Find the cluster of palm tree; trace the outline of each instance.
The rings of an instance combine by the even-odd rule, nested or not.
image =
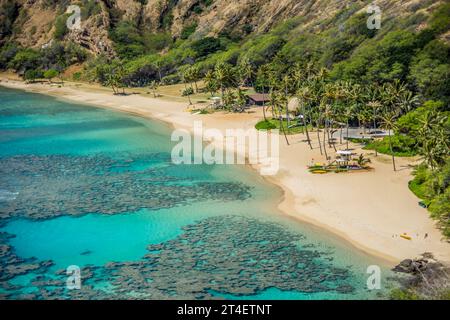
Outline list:
[[[247,98],[242,88],[250,86],[267,97],[262,99],[269,102],[263,107],[263,119],[268,122],[268,113],[270,109],[271,117],[280,121],[280,127],[289,143],[286,135],[290,129],[291,114],[297,116],[306,135],[306,142],[313,148],[311,133],[316,131],[319,151],[328,158],[327,147],[336,150],[337,138],[334,137],[336,132],[340,131],[339,140],[343,145],[343,131],[346,130],[346,145],[349,149],[349,129],[351,125],[356,125],[364,131],[368,127],[375,131],[379,127],[388,130],[388,137],[394,170],[396,170],[395,159],[391,136],[396,128],[396,122],[399,117],[416,107],[420,99],[402,83],[398,81],[382,84],[363,84],[347,81],[330,79],[328,70],[324,68],[317,68],[311,63],[285,66],[272,62],[255,69],[249,60],[244,58],[236,66],[223,62],[218,62],[213,69],[203,75],[205,88],[212,96],[220,91],[223,107],[233,110],[238,110],[237,106],[245,105]],[[185,84],[194,85],[198,93],[197,81],[203,76],[197,67],[191,66],[184,70],[183,77]],[[298,108],[293,112],[288,108],[289,100],[294,97],[298,98]],[[287,122],[287,126],[283,125],[284,115]]]
[[[277,98],[272,104],[280,112],[284,105],[288,113],[286,99],[291,96],[296,96],[299,103],[297,112],[301,117],[309,146],[313,148],[308,126],[316,129],[318,145],[321,153],[328,159],[327,147],[336,150],[337,138],[334,137],[336,132],[340,130],[340,142],[342,145],[343,130],[346,129],[346,147],[349,148],[349,129],[351,124],[357,124],[358,128],[372,127],[374,131],[380,125],[388,131],[388,138],[391,151],[394,170],[396,170],[394,152],[392,145],[391,136],[395,128],[396,119],[416,107],[419,101],[418,97],[408,90],[405,85],[398,81],[381,85],[374,84],[364,85],[350,81],[334,80],[329,79],[327,68],[315,69],[311,63],[305,66],[296,65],[281,77],[273,73],[268,77],[269,91],[273,96],[284,95],[283,103],[277,105]],[[267,70],[271,67],[263,67]]]
[[[345,129],[347,150],[349,146],[349,127],[356,126],[365,132],[366,127],[376,131],[379,127],[388,131],[388,140],[394,170],[396,170],[395,153],[392,140],[392,136],[396,129],[396,123],[399,117],[415,108],[420,103],[419,98],[402,83],[398,81],[381,84],[374,83],[364,84],[341,80],[332,80],[326,68],[316,68],[313,63],[299,64],[288,66],[275,62],[267,63],[256,68],[248,59],[244,58],[235,66],[225,62],[218,62],[211,70],[204,72],[196,65],[189,65],[179,70],[191,105],[190,94],[200,92],[198,82],[203,79],[204,89],[213,96],[219,91],[222,103],[221,107],[233,111],[242,111],[248,100],[246,90],[251,87],[264,96],[263,100],[269,102],[262,108],[264,120],[269,121],[268,113],[270,109],[271,118],[279,121],[279,125],[289,145],[287,135],[291,129],[292,114],[305,133],[307,142],[311,149],[318,147],[327,160],[329,148],[336,150],[337,140],[342,146]],[[443,163],[448,155],[448,133],[445,127],[445,118],[438,113],[430,111],[423,117],[420,132],[420,149],[428,165],[433,169]],[[125,71],[121,63],[110,63],[105,73],[105,85],[110,86],[115,94],[125,93]],[[296,110],[289,110],[289,100],[295,97],[298,103]],[[150,86],[155,96],[159,81],[155,80]],[[317,146],[313,146],[312,135],[314,131],[317,136]],[[288,125],[283,125],[286,119]],[[339,132],[338,139],[335,135]]]
[[[419,119],[420,125],[419,131],[420,143],[420,150],[427,164],[431,169],[433,171],[445,164],[446,161],[450,155],[450,146],[449,142],[450,134],[448,130],[447,122],[448,120],[446,116],[434,110],[429,110]]]

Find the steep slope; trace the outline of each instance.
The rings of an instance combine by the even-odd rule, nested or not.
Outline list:
[[[37,0],[0,0],[0,43],[4,43],[6,39],[13,40],[25,47],[41,47],[55,38],[55,31],[64,34],[66,40],[74,41],[94,53],[106,53],[113,56],[114,51],[109,32],[114,26],[123,21],[130,21],[141,31],[154,32],[169,32],[174,39],[180,37],[187,26],[194,26],[194,31],[190,35],[194,40],[207,36],[214,36],[224,32],[240,38],[246,37],[250,33],[264,33],[281,22],[293,17],[300,17],[302,21],[300,29],[321,31],[326,30],[331,22],[344,21],[349,15],[359,12],[364,12],[372,1],[354,0],[347,1],[331,0],[241,0],[237,1],[223,0],[95,0],[67,1]],[[376,3],[382,8],[383,20],[387,21],[421,11],[427,16],[441,1],[403,0],[380,0]],[[58,30],[64,27],[64,22],[68,15],[64,15],[69,4],[79,5],[81,9],[81,30]]]

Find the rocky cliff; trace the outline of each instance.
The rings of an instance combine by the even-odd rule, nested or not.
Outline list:
[[[69,30],[65,39],[73,40],[94,53],[104,52],[112,55],[114,52],[108,31],[116,24],[123,20],[133,21],[139,29],[154,32],[169,31],[174,38],[179,37],[185,27],[189,25],[197,26],[191,37],[196,38],[214,35],[224,32],[233,33],[241,37],[251,33],[263,33],[278,23],[294,16],[302,17],[301,28],[323,31],[327,25],[346,12],[356,12],[365,10],[372,1],[362,0],[351,0],[347,1],[337,0],[101,0],[64,1],[48,0],[0,0],[0,43],[7,39],[13,39],[23,46],[30,47],[39,47],[47,44],[53,40],[58,18],[64,15],[67,7],[73,3],[81,7],[81,30]],[[405,0],[379,0],[375,2],[382,8],[383,19],[388,20],[400,15],[407,15],[420,10],[427,16],[441,1]]]

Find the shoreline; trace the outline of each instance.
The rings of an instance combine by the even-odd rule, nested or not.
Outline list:
[[[398,159],[400,172],[393,173],[388,156],[372,157],[373,172],[319,175],[311,175],[305,167],[315,158],[319,163],[323,161],[317,149],[310,150],[302,134],[289,136],[292,145],[288,147],[280,135],[280,170],[276,176],[262,176],[264,180],[282,189],[283,195],[277,206],[281,213],[300,222],[311,224],[344,240],[356,249],[377,257],[393,265],[406,258],[413,258],[425,252],[432,252],[436,258],[446,262],[450,261],[450,243],[441,240],[441,236],[428,212],[417,205],[418,200],[409,190],[407,184],[411,171],[408,167],[412,159]],[[59,88],[44,84],[26,84],[22,81],[12,80],[0,77],[0,85],[4,87],[49,95],[72,102],[86,104],[128,113],[136,116],[162,121],[174,128],[183,128],[192,132],[193,121],[202,120],[204,129],[216,128],[222,131],[226,129],[251,129],[262,116],[262,111],[254,108],[253,113],[234,114],[219,112],[206,115],[194,115],[186,112],[187,104],[134,94],[127,96],[114,96],[101,88],[89,90],[68,85]],[[414,237],[411,241],[405,240],[398,237],[404,231]],[[360,153],[371,154],[362,150],[357,145],[351,144]],[[247,165],[257,171],[257,166]],[[424,234],[429,234],[425,240]]]

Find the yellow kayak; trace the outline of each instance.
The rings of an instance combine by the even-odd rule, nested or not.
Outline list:
[[[328,172],[329,171],[323,170],[312,170],[314,171],[310,171],[314,174],[324,174]]]
[[[406,233],[399,236],[402,238],[408,240],[412,240],[412,237],[408,236]]]

